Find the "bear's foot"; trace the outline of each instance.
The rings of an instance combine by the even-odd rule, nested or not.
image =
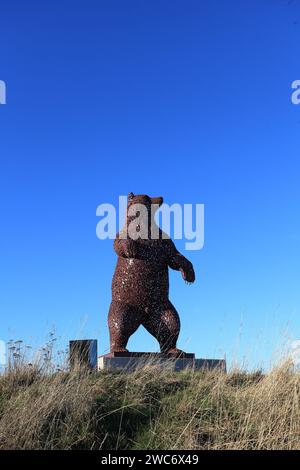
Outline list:
[[[110,352],[112,353],[116,353],[117,351],[117,353],[122,352],[122,353],[129,352],[126,348],[122,348],[121,346],[120,348],[114,347],[116,348],[112,348]]]
[[[175,347],[176,348],[171,348],[165,351],[163,351],[165,354],[170,355],[179,356],[185,354],[185,352],[180,349],[179,349]]]

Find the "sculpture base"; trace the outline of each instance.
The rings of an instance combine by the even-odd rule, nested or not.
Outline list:
[[[225,372],[226,372],[226,361],[218,359],[196,359],[194,354],[190,353],[181,353],[178,357],[170,354],[137,352],[114,352],[98,357],[98,370],[119,370],[130,372],[142,367],[150,365],[155,365],[161,367],[167,368],[174,371],[179,371],[187,369],[200,370],[211,370],[217,368]]]

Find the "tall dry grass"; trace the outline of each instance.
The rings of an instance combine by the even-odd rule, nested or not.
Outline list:
[[[20,362],[11,365],[0,379],[0,449],[296,449],[300,449],[300,409],[299,405],[300,373],[292,370],[288,363],[284,363],[265,375],[259,372],[252,374],[235,370],[226,374],[220,371],[206,372],[187,371],[176,373],[160,367],[154,363],[145,364],[143,368],[132,373],[113,373],[103,372],[94,374],[82,369],[71,371],[49,371],[37,364],[29,365]]]

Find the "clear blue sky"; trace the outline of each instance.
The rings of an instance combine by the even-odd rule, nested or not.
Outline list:
[[[148,1],[6,0],[0,4],[0,79],[7,83],[7,104],[0,107],[0,218],[0,291],[1,339],[23,339],[33,345],[40,344],[54,325],[62,343],[75,337],[94,337],[99,339],[99,353],[108,352],[108,334],[106,321],[110,300],[110,286],[116,260],[111,241],[99,241],[96,237],[96,207],[103,202],[116,203],[119,195],[125,195],[130,191],[164,197],[167,203],[205,203],[205,247],[201,251],[184,253],[194,262],[198,282],[187,288],[178,273],[171,272],[171,299],[180,313],[182,324],[179,346],[202,357],[246,357],[250,364],[269,360],[282,334],[288,329],[293,338],[300,338],[300,218],[299,152],[300,106],[291,105],[291,83],[300,77],[299,47],[300,31],[300,2],[284,0]],[[154,350],[158,344],[141,328],[129,341],[131,350]],[[177,242],[177,247],[184,252],[183,242]]]

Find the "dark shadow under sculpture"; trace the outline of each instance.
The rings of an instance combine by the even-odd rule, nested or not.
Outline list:
[[[169,283],[168,268],[181,271],[183,279],[190,284],[196,280],[192,263],[178,252],[172,240],[166,236],[154,222],[154,212],[163,202],[163,198],[151,198],[146,195],[134,195],[130,193],[128,197],[127,216],[127,222],[124,228],[118,233],[114,242],[114,248],[118,256],[117,263],[112,283],[112,300],[110,308],[108,321],[110,336],[110,349],[111,353],[127,351],[126,347],[130,336],[135,332],[140,325],[144,326],[148,332],[157,339],[162,353],[178,355],[183,352],[176,347],[180,326],[179,315],[169,299]],[[155,238],[153,234],[153,228],[157,229]],[[140,238],[135,239],[138,233]]]

